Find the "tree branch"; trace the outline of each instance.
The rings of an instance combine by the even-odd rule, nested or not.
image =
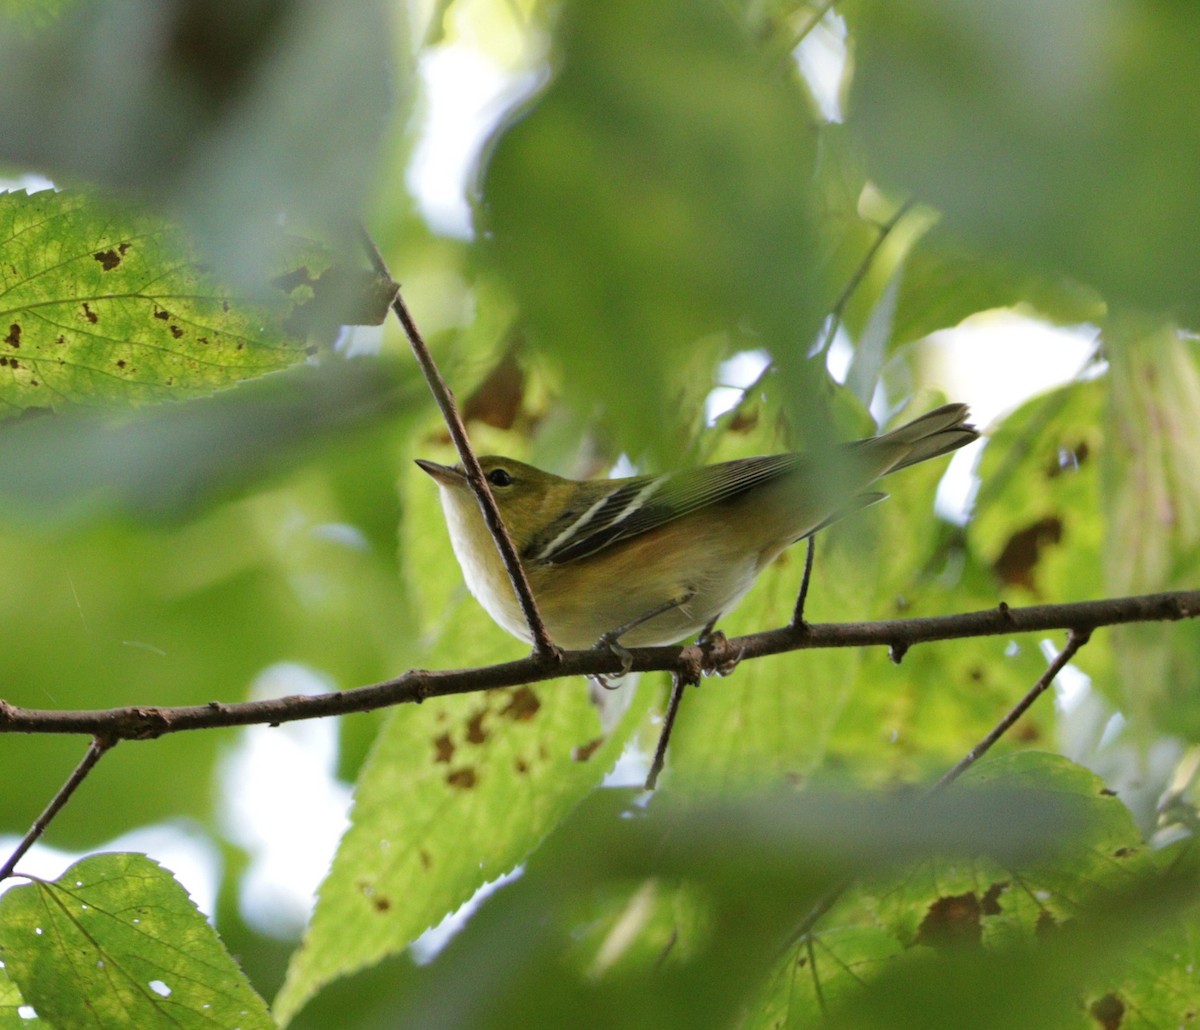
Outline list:
[[[496,543],[533,638],[536,653],[543,657],[553,657],[561,653],[551,639],[538,610],[535,599],[511,536],[504,524],[469,439],[451,390],[442,377],[422,336],[398,289],[391,306],[401,324],[427,383],[441,412],[452,440],[460,456],[467,479],[480,505],[485,522]],[[359,230],[363,246],[377,274],[391,281],[390,272],[377,245],[364,227],[360,226]]]
[[[560,658],[536,653],[522,660],[471,669],[436,671],[412,670],[393,680],[345,691],[229,704],[215,701],[200,705],[173,707],[132,707],[85,711],[64,711],[21,708],[0,700],[0,733],[77,733],[116,739],[149,739],[173,732],[256,724],[270,724],[364,711],[433,698],[574,676],[615,675],[622,671],[622,660],[607,649],[565,652]],[[632,672],[664,671],[686,675],[698,666],[705,672],[726,668],[735,658],[744,661],[774,654],[818,648],[887,646],[897,656],[916,643],[1060,629],[1082,632],[1108,625],[1186,619],[1200,617],[1200,589],[1066,604],[1010,608],[1003,603],[997,608],[948,616],[832,624],[803,624],[738,637],[703,649],[696,645],[630,649]]]

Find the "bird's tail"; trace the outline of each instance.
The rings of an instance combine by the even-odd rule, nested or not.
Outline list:
[[[948,404],[931,411],[877,439],[882,442],[907,445],[906,453],[886,471],[893,472],[955,450],[977,439],[979,434],[975,427],[967,422],[969,411],[965,404]]]

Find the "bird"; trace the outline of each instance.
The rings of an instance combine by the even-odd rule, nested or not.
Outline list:
[[[488,455],[478,461],[522,564],[547,631],[557,646],[573,651],[608,644],[620,655],[632,647],[674,644],[699,633],[702,639],[749,591],[759,574],[787,548],[853,511],[887,496],[866,489],[882,476],[956,450],[979,437],[964,404],[945,404],[886,434],[843,444],[816,456],[787,453],[739,459],[658,475],[580,481],[564,478],[507,457]],[[417,459],[415,463],[437,483],[451,543],[469,590],[498,625],[526,643],[533,639],[505,566],[462,466]]]

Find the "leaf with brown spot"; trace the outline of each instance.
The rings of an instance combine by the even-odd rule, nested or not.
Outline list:
[[[541,705],[536,693],[529,686],[523,686],[512,689],[507,706],[500,712],[501,716],[517,721],[528,721],[536,715]]]
[[[656,692],[636,690],[629,708],[588,762],[572,761],[572,749],[594,740],[601,731],[597,714],[577,682],[561,681],[534,690],[501,688],[480,694],[437,698],[390,713],[358,778],[351,820],[320,893],[305,943],[297,952],[277,1003],[284,1014],[331,980],[403,952],[416,937],[467,901],[480,887],[522,864],[569,812],[600,783],[636,727],[644,723]],[[419,660],[430,667],[487,665],[504,656],[507,639],[461,589],[461,581],[446,575],[445,525],[437,496],[425,481],[414,479],[406,489],[400,539],[402,573],[418,602],[411,631],[435,642]],[[368,869],[394,901],[384,928],[351,885]],[[445,734],[457,748],[450,763],[435,763],[433,741]],[[486,741],[469,745],[465,734],[482,708]]]
[[[51,388],[56,409],[75,404],[133,404],[178,396],[199,395],[302,362],[308,341],[285,326],[299,304],[312,301],[311,287],[301,296],[281,289],[248,296],[245,289],[222,283],[196,260],[194,248],[177,227],[150,213],[89,194],[47,191],[31,195],[19,191],[0,194],[0,267],[5,267],[5,311],[12,317],[3,343],[22,350],[21,374],[0,381],[0,406],[7,415],[46,401],[28,394],[35,381]],[[289,241],[287,258],[311,266],[327,260],[315,245]],[[210,340],[202,362],[192,362],[196,334]],[[113,375],[113,367],[137,368],[137,377]],[[37,312],[37,318],[19,318],[26,312]]]
[[[975,947],[980,945],[982,938],[981,905],[974,892],[967,892],[961,895],[943,896],[931,904],[918,930],[916,943],[939,949],[947,949],[966,946]]]
[[[435,763],[450,763],[455,752],[455,748],[449,734],[443,734],[433,740],[434,745],[435,755],[434,759]]]
[[[111,247],[106,250],[96,252],[93,256],[101,265],[102,269],[107,272],[116,268],[120,263],[121,258],[116,248]]]
[[[1060,448],[1055,460],[1049,466],[1046,471],[1046,478],[1052,479],[1065,473],[1077,471],[1079,467],[1087,462],[1090,456],[1090,448],[1087,440],[1081,440],[1072,446]]]
[[[572,751],[572,757],[575,762],[587,762],[595,752],[603,743],[605,738],[600,736],[582,745],[575,747]]]
[[[515,357],[514,351],[511,347],[465,401],[462,410],[464,422],[479,421],[504,431],[512,428],[519,414],[524,394],[524,374]]]
[[[1095,1001],[1089,1008],[1089,1013],[1103,1030],[1118,1030],[1122,1025],[1125,1012],[1125,1004],[1114,994],[1110,993]]]
[[[1060,543],[1063,538],[1063,522],[1056,516],[1047,516],[1013,534],[993,564],[993,570],[1005,585],[1022,587],[1037,594],[1034,573],[1042,553],[1047,547]]]
[[[476,786],[477,778],[475,770],[468,766],[449,772],[446,777],[446,782],[452,786],[461,789],[470,789]]]
[[[489,737],[483,727],[484,719],[489,711],[486,707],[478,710],[471,715],[467,722],[466,738],[469,743],[479,745],[484,743]]]
[[[985,893],[981,902],[981,910],[984,915],[997,915],[1002,912],[1000,898],[1010,885],[1009,881],[1002,881],[991,884]]]
[[[757,427],[759,420],[759,413],[757,407],[750,410],[739,408],[735,412],[725,428],[732,433],[746,434],[751,432]]]

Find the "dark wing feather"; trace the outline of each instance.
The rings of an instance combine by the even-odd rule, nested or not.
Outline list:
[[[803,464],[804,458],[791,453],[737,460],[657,477],[639,477],[627,480],[607,495],[603,495],[585,512],[570,512],[550,527],[525,553],[536,561],[560,564],[584,558],[614,544],[652,530],[707,506],[733,500],[748,491],[793,472]]]

